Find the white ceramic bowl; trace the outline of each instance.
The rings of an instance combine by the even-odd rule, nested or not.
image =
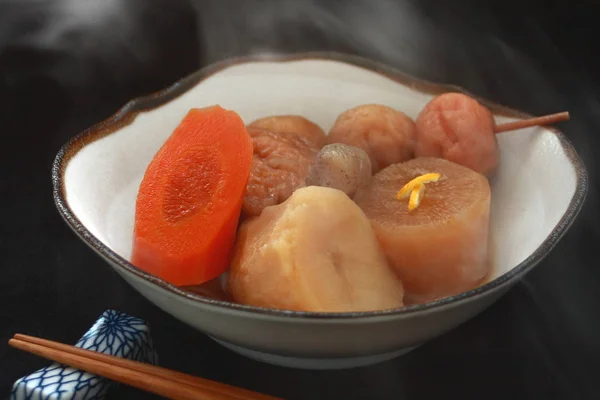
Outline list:
[[[417,80],[380,64],[347,55],[311,53],[288,56],[234,59],[205,68],[159,93],[131,101],[113,117],[85,131],[67,143],[58,153],[53,170],[54,195],[58,210],[80,238],[99,254],[128,282],[149,300],[168,313],[205,333],[232,350],[252,358],[279,365],[307,368],[341,368],[371,364],[392,358],[452,329],[487,308],[547,255],[573,222],[582,206],[587,190],[587,178],[585,167],[568,139],[558,130],[538,127],[500,134],[501,164],[492,182],[491,234],[493,249],[493,273],[488,283],[470,291],[427,304],[380,312],[340,313],[314,313],[273,310],[220,301],[184,291],[138,269],[128,261],[131,252],[135,199],[144,171],[155,153],[190,108],[217,104],[236,111],[247,122],[270,114],[300,114],[319,124],[327,131],[341,112],[362,103],[380,103],[399,109],[414,118],[434,94],[458,89]],[[498,123],[514,120],[527,115],[479,99],[495,113]]]

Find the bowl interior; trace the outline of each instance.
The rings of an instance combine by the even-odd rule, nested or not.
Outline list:
[[[257,61],[243,62],[226,67],[209,76],[178,97],[156,108],[139,113],[132,122],[119,128],[110,129],[86,142],[68,158],[63,174],[63,191],[66,203],[74,215],[90,233],[121,257],[129,259],[131,253],[135,202],[138,187],[147,166],[153,156],[190,108],[216,104],[237,111],[247,124],[257,118],[273,114],[299,114],[314,121],[327,131],[341,112],[358,104],[379,103],[396,108],[415,118],[433,94],[422,91],[416,85],[394,80],[378,72],[336,60],[305,59],[292,61]],[[535,127],[498,135],[501,152],[500,168],[492,181],[491,237],[493,269],[490,279],[496,278],[509,271],[531,255],[548,237],[567,210],[577,191],[578,173],[559,136],[550,129]],[[496,114],[497,123],[502,123],[517,119]]]

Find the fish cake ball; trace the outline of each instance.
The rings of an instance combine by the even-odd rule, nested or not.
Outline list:
[[[338,117],[328,135],[328,143],[341,143],[361,148],[369,155],[374,173],[390,165],[409,160],[413,157],[416,134],[416,129],[414,121],[404,113],[383,105],[373,104],[366,104],[347,110]]]
[[[293,133],[299,136],[312,148],[319,150],[326,144],[326,135],[322,128],[308,119],[298,115],[280,115],[276,116],[270,116],[258,119],[249,124],[250,127],[260,128],[279,133]]]

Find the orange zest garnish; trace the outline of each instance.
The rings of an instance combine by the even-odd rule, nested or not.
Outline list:
[[[403,186],[397,194],[396,198],[401,199],[410,196],[408,206],[409,212],[415,209],[419,206],[424,194],[425,186],[426,183],[435,182],[440,178],[440,173],[428,173],[419,176],[413,179]]]
[[[417,184],[419,185],[415,186],[410,195],[408,206],[408,209],[411,211],[418,207],[421,201],[425,188],[424,184]]]

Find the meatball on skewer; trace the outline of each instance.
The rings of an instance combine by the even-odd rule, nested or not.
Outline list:
[[[434,157],[443,158],[461,165],[465,166],[485,175],[490,175],[498,166],[500,157],[497,141],[495,134],[501,132],[539,125],[545,125],[569,119],[569,113],[560,113],[542,117],[529,119],[496,126],[493,115],[487,108],[471,97],[460,93],[446,93],[436,97],[427,104],[416,119],[416,134],[415,157]]]

